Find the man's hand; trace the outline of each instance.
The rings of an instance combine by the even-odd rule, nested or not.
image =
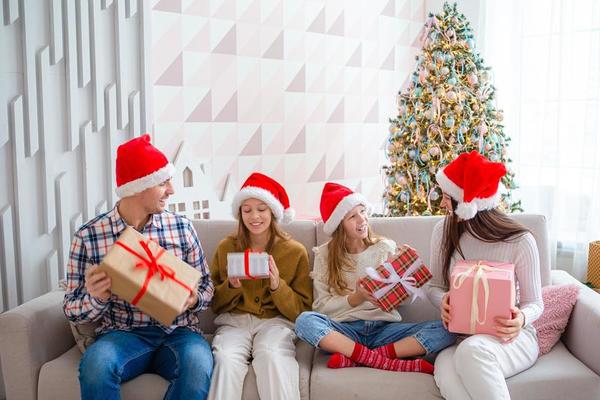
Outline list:
[[[89,294],[93,297],[102,301],[107,301],[110,297],[112,293],[111,290],[111,280],[106,273],[101,271],[97,271],[98,265],[94,265],[88,269],[85,273],[85,287]]]
[[[194,308],[197,304],[199,300],[198,297],[197,293],[197,289],[195,288],[190,294],[185,303],[183,309],[183,311]]]

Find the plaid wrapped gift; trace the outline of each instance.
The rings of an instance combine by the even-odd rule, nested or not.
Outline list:
[[[387,312],[391,311],[397,307],[412,294],[413,300],[417,297],[427,297],[421,287],[433,277],[431,273],[419,257],[416,251],[407,245],[399,247],[394,259],[390,262],[386,262],[375,268],[366,268],[367,276],[361,279],[363,286],[376,298],[381,309]]]

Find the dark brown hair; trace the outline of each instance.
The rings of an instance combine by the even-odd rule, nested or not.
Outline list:
[[[441,248],[443,259],[443,274],[445,286],[449,286],[449,271],[452,256],[456,250],[464,259],[465,257],[460,246],[460,239],[464,232],[468,232],[477,239],[487,243],[508,242],[518,239],[530,231],[522,225],[518,223],[501,211],[496,209],[478,211],[472,219],[466,220],[462,220],[454,213],[445,217],[444,226],[444,230]],[[454,211],[457,206],[457,202],[452,198],[452,207]]]

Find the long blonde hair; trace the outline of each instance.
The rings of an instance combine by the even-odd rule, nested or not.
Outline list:
[[[244,251],[249,248],[251,243],[249,230],[244,224],[241,213],[241,206],[238,212],[238,226],[237,233],[231,234],[229,237],[235,241],[237,251]],[[281,229],[276,221],[275,217],[271,211],[271,221],[269,227],[269,240],[265,249],[265,252],[270,253],[274,243],[278,239],[284,241],[288,240],[292,237],[288,233]]]
[[[354,289],[349,287],[343,276],[342,272],[349,272],[353,271],[355,267],[350,258],[345,245],[346,237],[347,236],[341,222],[332,235],[331,239],[328,243],[328,258],[327,262],[328,268],[327,284],[331,288],[339,295],[343,295],[350,292]],[[363,243],[368,247],[380,241],[382,238],[373,233],[369,225],[368,230],[367,237],[363,239]]]

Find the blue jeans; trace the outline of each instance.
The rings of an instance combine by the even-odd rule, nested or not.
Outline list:
[[[371,321],[361,320],[346,322],[335,322],[325,315],[311,311],[301,313],[296,322],[296,333],[298,337],[317,348],[322,338],[333,331],[339,332],[354,341],[372,349],[395,342],[407,337],[413,337],[421,344],[428,354],[438,352],[454,343],[457,336],[447,331],[440,320],[417,323],[411,323],[380,321]]]
[[[79,377],[82,399],[120,399],[120,384],[147,372],[152,372],[160,375],[170,383],[164,399],[205,399],[208,394],[213,366],[213,359],[210,346],[202,336],[184,327],[179,327],[169,334],[158,327],[154,326],[135,329],[131,331],[111,331],[100,336],[84,353],[79,367]]]

